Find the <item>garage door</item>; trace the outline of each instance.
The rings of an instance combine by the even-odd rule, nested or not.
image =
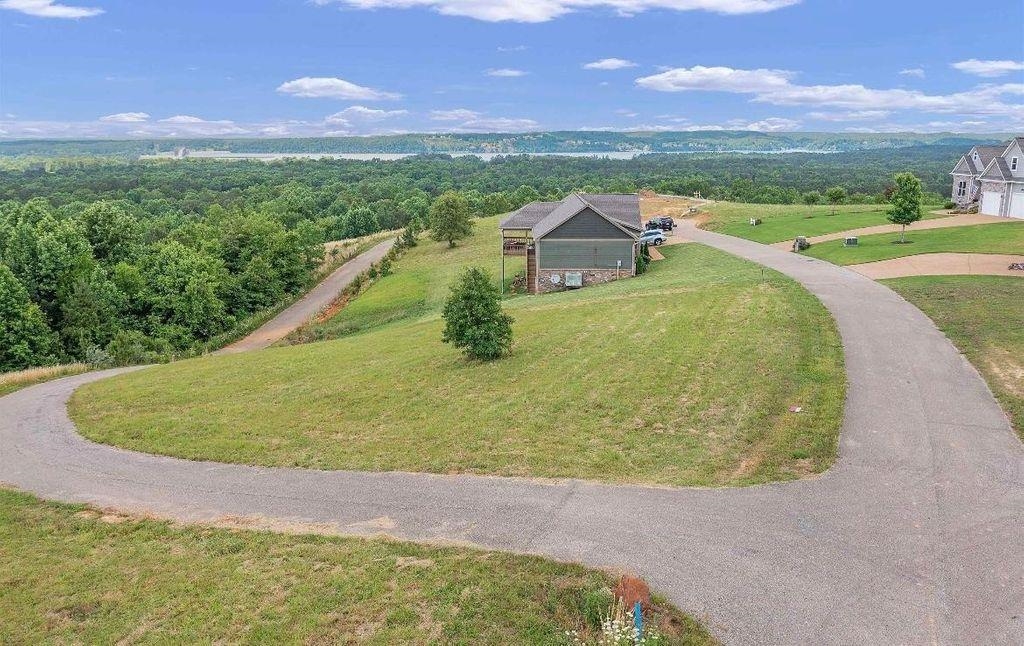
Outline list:
[[[1015,189],[1012,195],[1008,215],[1014,218],[1024,219],[1024,187],[1018,186],[1014,186]]]
[[[1001,192],[993,191],[987,191],[983,192],[980,210],[980,213],[991,215],[1000,215],[1000,210]]]

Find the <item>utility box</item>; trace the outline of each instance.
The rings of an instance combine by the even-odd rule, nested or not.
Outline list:
[[[567,272],[565,275],[565,286],[568,288],[578,288],[583,286],[582,272]]]
[[[794,241],[793,246],[793,251],[799,252],[807,249],[811,246],[806,237],[804,236],[797,236]]]
[[[844,246],[849,247],[854,247],[859,245],[858,237],[854,236],[844,238]]]

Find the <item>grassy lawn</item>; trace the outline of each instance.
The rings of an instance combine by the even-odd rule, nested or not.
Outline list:
[[[966,356],[981,373],[1009,416],[1017,432],[1024,440],[1024,324],[1024,279],[1006,276],[938,276],[903,278],[883,281],[926,313]]]
[[[44,503],[22,493],[0,490],[0,643],[459,643],[562,643],[565,629],[587,629],[607,606],[613,579],[609,574],[539,558],[458,548],[436,548],[391,541],[182,526],[97,512],[83,507]],[[658,599],[654,619],[670,644],[715,644],[697,623]]]
[[[816,244],[803,253],[841,265],[845,265],[876,261],[918,254],[944,252],[1010,254],[1024,254],[1024,221],[1016,222],[974,225],[970,226],[914,231],[912,227],[908,227],[907,238],[908,244],[893,244],[899,238],[898,233],[873,235],[860,237],[858,247],[844,247],[841,240]]]
[[[154,453],[228,462],[327,469],[386,470],[579,478],[671,485],[741,485],[796,478],[825,470],[834,460],[845,392],[841,346],[832,320],[818,301],[790,279],[707,247],[692,244],[668,249],[646,276],[573,292],[507,299],[506,306],[515,319],[513,355],[490,364],[472,363],[440,341],[439,305],[459,267],[471,262],[494,268],[497,258],[496,233],[482,221],[473,240],[453,250],[426,240],[399,260],[395,273],[373,286],[342,313],[347,325],[364,330],[333,341],[178,362],[87,385],[73,396],[70,412],[84,434],[94,440]],[[791,404],[804,407],[800,415],[787,412]]]
[[[794,239],[798,234],[809,237],[845,231],[863,227],[889,224],[886,218],[887,205],[839,205],[834,216],[830,205],[775,205],[720,202],[708,206],[705,211],[711,217],[702,225],[705,229],[764,243],[771,243]],[[751,217],[762,218],[762,225],[750,226],[749,221]],[[930,213],[927,206],[925,218],[941,217]]]
[[[0,374],[0,396],[7,395],[23,388],[66,376],[80,374],[89,370],[89,366],[85,364],[66,364],[61,365],[32,368],[21,371]]]

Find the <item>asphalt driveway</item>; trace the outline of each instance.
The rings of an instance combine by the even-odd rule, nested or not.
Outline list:
[[[50,499],[79,502],[190,521],[215,521],[242,516],[273,527],[274,520],[328,524],[343,533],[370,535],[382,532],[411,540],[453,541],[634,570],[686,611],[703,620],[726,643],[741,644],[1024,644],[1024,449],[978,373],[922,313],[887,288],[848,269],[756,243],[683,226],[682,236],[779,270],[802,283],[826,305],[839,323],[850,384],[837,464],[820,478],[740,489],[666,489],[504,478],[393,473],[325,472],[226,465],[152,456],[94,444],[77,435],[64,406],[76,386],[119,372],[91,373],[39,385],[0,399],[0,480]]]

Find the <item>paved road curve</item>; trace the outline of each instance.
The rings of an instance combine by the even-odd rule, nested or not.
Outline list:
[[[214,464],[145,455],[90,443],[77,435],[63,405],[76,386],[112,373],[87,374],[36,386],[0,399],[0,479],[49,499],[83,502],[199,522],[239,516],[328,524],[339,531],[358,534],[386,533],[415,540],[451,540],[635,570],[685,610],[703,619],[722,640],[735,644],[1024,644],[1024,450],[979,375],[923,314],[886,288],[849,270],[758,244],[703,231],[687,230],[685,236],[779,270],[797,279],[821,299],[837,319],[845,347],[849,386],[839,462],[821,478],[741,489],[661,489],[519,479],[391,473],[324,472]]]
[[[360,273],[382,258],[393,245],[394,240],[386,240],[343,264],[301,298],[262,326],[244,338],[220,350],[215,354],[234,353],[265,348],[282,339],[294,330],[311,319],[331,304],[344,288]]]

